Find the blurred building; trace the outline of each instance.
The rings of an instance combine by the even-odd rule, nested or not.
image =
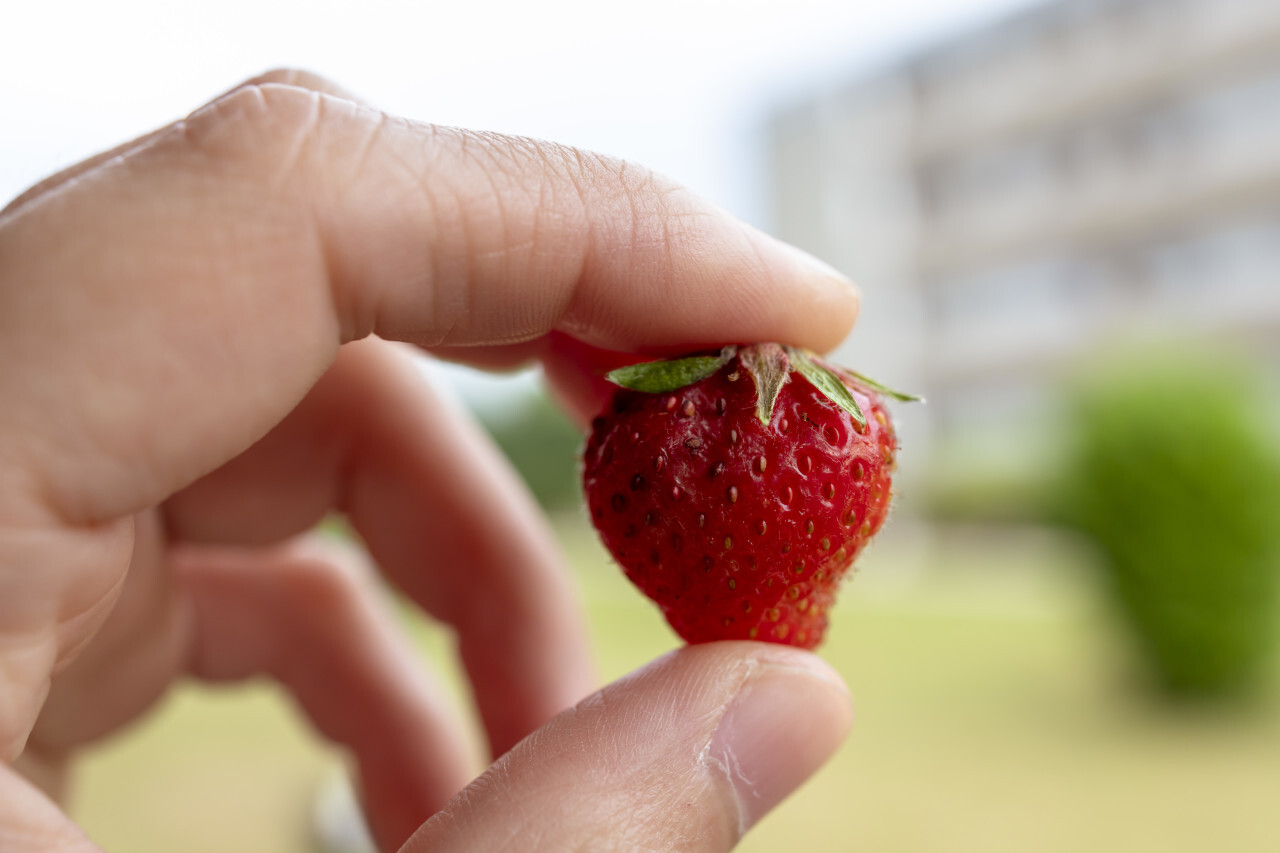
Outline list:
[[[936,47],[788,110],[771,124],[776,232],[853,275],[865,291],[863,322],[842,356],[875,377],[928,394],[928,409],[908,414],[908,440],[964,443],[976,435],[1004,436],[1003,426],[1052,415],[1052,384],[1045,379],[1121,338],[1224,338],[1280,357],[1280,3],[1263,0],[1067,0],[1033,7],[1011,18]]]

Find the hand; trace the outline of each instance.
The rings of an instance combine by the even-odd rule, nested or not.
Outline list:
[[[810,654],[756,644],[721,644],[681,650],[583,700],[592,682],[582,624],[552,540],[533,504],[475,427],[432,393],[401,341],[484,368],[540,359],[561,399],[581,419],[599,407],[598,367],[610,352],[662,352],[727,341],[772,340],[824,350],[842,339],[856,316],[856,293],[834,274],[643,169],[545,143],[416,124],[376,112],[310,75],[282,72],[249,82],[176,123],[42,182],[0,212],[0,731],[0,849],[97,850],[53,803],[74,751],[137,716],[180,675],[219,680],[266,674],[282,682],[321,731],[353,751],[367,811],[382,847],[492,850],[520,837],[520,849],[667,847],[720,851],[826,758],[848,727],[847,695],[834,673]],[[346,515],[382,572],[431,615],[452,625],[497,764],[471,785],[456,722],[423,676],[358,559],[305,533],[332,510]]]

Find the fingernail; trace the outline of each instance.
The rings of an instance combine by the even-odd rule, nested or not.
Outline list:
[[[796,653],[798,664],[767,662],[744,685],[726,711],[712,739],[708,753],[711,763],[724,773],[738,803],[740,833],[746,831],[819,768],[832,755],[847,733],[851,720],[851,709],[847,690],[834,672],[817,658]]]

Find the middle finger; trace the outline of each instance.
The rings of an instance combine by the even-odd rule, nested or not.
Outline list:
[[[374,339],[344,346],[336,363],[292,415],[245,453],[173,497],[166,506],[170,534],[190,541],[241,544],[272,542],[305,530],[330,510],[344,511],[383,571],[427,612],[456,628],[460,650],[493,751],[498,754],[591,690],[594,680],[581,613],[558,548],[540,512],[510,467],[466,414],[433,391],[405,347]]]

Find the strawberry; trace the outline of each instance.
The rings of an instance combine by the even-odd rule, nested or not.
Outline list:
[[[881,395],[914,400],[799,349],[770,344],[725,347],[721,352],[630,366],[608,374],[619,387],[605,413],[595,419],[584,455],[584,485],[589,513],[604,542],[634,584],[658,604],[675,631],[689,643],[729,639],[755,639],[812,648],[821,642],[839,583],[868,540],[882,527],[889,508],[897,440]]]

